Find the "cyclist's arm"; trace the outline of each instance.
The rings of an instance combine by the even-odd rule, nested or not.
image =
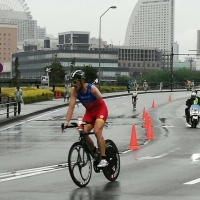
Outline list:
[[[67,123],[71,120],[73,113],[76,102],[77,94],[74,88],[72,88],[71,87],[70,96],[71,94],[70,99],[69,107],[66,114],[66,121]]]
[[[91,90],[91,92],[93,95],[94,96],[98,99],[101,99],[102,97],[100,92],[96,86],[92,85]]]

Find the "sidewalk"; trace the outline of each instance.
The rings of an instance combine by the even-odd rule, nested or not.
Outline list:
[[[45,112],[55,109],[56,109],[69,106],[68,105],[68,101],[64,102],[64,99],[62,98],[58,98],[60,99],[54,99],[46,101],[38,102],[30,104],[22,104],[21,113],[20,115],[16,114],[18,115],[14,116],[14,113],[9,113],[9,117],[8,119],[6,114],[2,115],[0,115],[0,126],[5,125],[18,120],[22,120],[28,117],[29,117]],[[102,94],[102,97],[105,98],[121,96],[128,95],[132,95],[132,93],[127,93],[127,90],[126,92],[108,93],[106,93]]]

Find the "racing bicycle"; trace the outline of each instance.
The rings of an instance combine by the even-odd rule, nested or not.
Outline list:
[[[101,168],[96,166],[99,164],[101,158],[100,157],[100,153],[96,154],[92,151],[89,145],[86,141],[85,139],[85,135],[89,135],[94,134],[94,132],[84,133],[83,128],[84,130],[84,125],[88,124],[87,122],[83,122],[81,125],[81,129],[78,129],[78,125],[79,124],[71,122],[67,127],[64,127],[64,123],[61,124],[61,129],[64,130],[64,128],[77,128],[79,134],[79,141],[74,143],[69,150],[68,157],[68,164],[69,172],[73,181],[77,186],[81,187],[85,187],[90,181],[92,174],[92,165],[94,170],[97,173],[103,172],[104,176],[110,181],[113,182],[118,178],[120,171],[120,158],[117,146],[115,144],[112,140],[108,139],[104,141],[106,141],[106,159],[109,164],[105,167]]]

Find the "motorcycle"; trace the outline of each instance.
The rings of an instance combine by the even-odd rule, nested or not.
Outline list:
[[[190,108],[190,123],[192,128],[196,128],[199,123],[200,117],[200,106],[195,104],[193,104]]]

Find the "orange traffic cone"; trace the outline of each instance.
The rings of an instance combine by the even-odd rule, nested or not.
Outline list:
[[[128,148],[130,150],[138,150],[139,148],[138,144],[137,143],[136,132],[135,125],[132,125],[132,131],[131,135],[130,144]]]
[[[153,99],[152,106],[151,108],[155,108],[155,104]]]
[[[55,92],[55,94],[54,98],[57,99],[59,98],[58,93],[59,92]]]
[[[146,140],[153,140],[154,138],[153,134],[151,120],[149,116],[148,128],[147,126],[146,133]]]
[[[143,108],[142,119],[145,119],[146,112],[145,107]]]
[[[170,103],[171,101],[171,95],[169,95],[168,100]]]
[[[146,128],[148,127],[149,117],[148,113],[146,111],[146,113],[143,126],[141,127]]]

